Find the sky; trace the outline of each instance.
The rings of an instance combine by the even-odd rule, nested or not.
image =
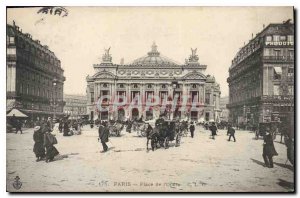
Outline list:
[[[226,81],[231,61],[240,48],[251,39],[252,32],[254,36],[270,23],[281,23],[288,19],[293,19],[293,7],[287,7],[66,7],[69,16],[63,17],[56,15],[36,13],[40,8],[36,7],[32,8],[7,8],[7,23],[12,24],[13,19],[24,33],[30,33],[33,39],[38,39],[44,45],[48,45],[50,50],[54,52],[60,61],[66,78],[63,91],[67,94],[86,94],[86,76],[94,74],[93,64],[99,64],[105,48],[111,47],[112,61],[118,65],[123,57],[126,64],[138,58],[146,55],[151,48],[153,41],[155,41],[161,54],[183,64],[185,60],[191,53],[191,48],[196,48],[200,64],[207,65],[206,74],[214,75],[221,88],[221,96],[228,96],[228,85]]]

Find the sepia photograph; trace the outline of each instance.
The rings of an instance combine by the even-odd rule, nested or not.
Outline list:
[[[291,6],[246,7],[164,6],[147,7],[113,6],[39,6],[29,7],[7,6],[6,11],[6,140],[6,192],[203,192],[222,193],[249,192],[271,193],[278,192],[295,193],[295,156],[294,152],[295,114],[295,53],[295,8]]]

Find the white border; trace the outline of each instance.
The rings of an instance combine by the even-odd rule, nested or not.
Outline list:
[[[274,0],[268,1],[254,0],[250,1],[232,0],[226,1],[208,0],[204,1],[190,0],[166,0],[162,1],[152,0],[146,0],[142,1],[136,0],[104,0],[100,1],[94,0],[84,0],[80,1],[72,0],[46,0],[42,1],[32,0],[5,0],[0,2],[0,20],[2,25],[0,29],[1,36],[0,39],[1,46],[0,51],[0,59],[2,63],[1,65],[0,76],[1,81],[0,86],[1,105],[0,108],[0,124],[1,128],[0,132],[1,158],[0,162],[1,178],[0,183],[1,193],[1,197],[8,197],[9,195],[6,191],[6,143],[6,134],[5,130],[6,122],[6,114],[5,116],[6,106],[5,102],[6,100],[5,92],[6,94],[6,71],[5,73],[6,57],[5,37],[6,31],[6,6],[32,6],[51,5],[74,6],[295,6],[296,9],[299,8],[299,1],[293,0]],[[215,194],[207,195],[200,194],[200,196],[208,197],[215,197]],[[264,194],[252,194],[252,196],[260,197],[265,196]],[[98,194],[102,197],[107,197],[112,195]],[[50,196],[62,197],[63,195],[59,195],[51,194]],[[299,182],[297,179],[297,186],[296,188],[299,192]],[[162,195],[153,194],[152,196],[158,197],[162,197]],[[297,144],[299,144],[299,134],[297,134]],[[296,152],[298,163],[299,161],[299,153]],[[19,197],[25,197],[26,193],[18,196]],[[299,68],[297,68],[297,78],[299,75]],[[297,93],[300,93],[299,86],[297,87]],[[299,57],[299,52],[297,49],[297,57]],[[87,197],[89,194],[79,196]],[[296,34],[298,42],[298,30]],[[296,122],[299,123],[299,115]],[[299,166],[297,166],[297,171],[299,171]],[[279,194],[283,196],[287,196],[289,195]],[[191,194],[186,194],[184,196],[188,196]],[[120,196],[120,194],[112,196]],[[174,197],[174,194],[170,195]],[[272,194],[267,196],[273,196]],[[299,100],[297,100],[298,104]]]

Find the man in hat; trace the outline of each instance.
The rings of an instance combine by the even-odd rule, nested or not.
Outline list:
[[[214,135],[215,137],[217,130],[217,128],[214,121],[211,126],[209,128],[211,132],[212,139],[216,139],[215,138]]]
[[[107,123],[103,122],[104,123],[100,124],[98,131],[99,135],[99,139],[101,142],[103,149],[102,153],[103,151],[103,153],[107,151],[108,150],[108,146],[106,144],[109,140],[108,141],[109,135],[109,130],[107,126]]]
[[[263,152],[263,154],[262,154],[266,167],[273,168],[273,156],[277,156],[278,154],[275,149],[272,136],[270,133],[270,129],[268,128],[266,128],[266,133],[264,137]]]
[[[190,126],[189,130],[190,128],[191,137],[193,138],[194,137],[194,133],[195,129],[194,122],[192,122],[191,121]]]
[[[228,142],[229,141],[231,140],[231,137],[233,137],[235,143],[236,141],[235,134],[235,130],[231,125],[230,123],[228,126],[227,136],[228,134],[229,136]]]

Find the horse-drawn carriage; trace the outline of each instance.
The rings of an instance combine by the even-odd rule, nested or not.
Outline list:
[[[147,149],[148,151],[148,147],[149,139],[151,142],[151,147],[154,152],[155,147],[156,148],[161,147],[168,148],[169,146],[169,142],[175,140],[175,146],[180,146],[180,143],[183,132],[182,128],[180,123],[173,120],[160,120],[155,123],[154,128],[153,126],[149,124],[146,128],[147,144]]]
[[[115,137],[119,137],[124,126],[122,123],[116,122],[113,124],[111,124],[107,127],[109,128],[109,132],[110,136]]]

